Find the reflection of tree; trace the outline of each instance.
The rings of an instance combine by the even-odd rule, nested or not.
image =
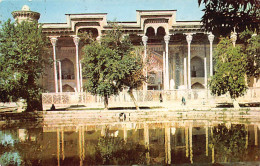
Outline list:
[[[0,132],[0,143],[0,165],[27,165],[25,166],[32,165],[39,165],[40,162],[42,158],[42,146],[36,141],[31,140],[31,135],[35,135],[35,138],[40,138],[41,133],[39,129],[33,130],[31,129],[30,131],[28,130],[26,139],[23,141],[19,140],[17,136],[16,130],[7,130],[4,132]]]
[[[116,137],[112,137],[106,136],[104,137],[100,137],[98,141],[96,157],[100,159],[102,163],[95,163],[98,164],[120,165],[145,164],[146,164],[146,159],[145,155],[146,151],[145,146],[141,145],[138,143],[126,143],[123,139]]]
[[[13,131],[8,132],[4,132],[0,131],[0,165],[20,165],[21,163],[21,158],[19,154],[15,148],[14,147],[14,146],[17,141],[15,138]]]
[[[212,145],[210,146],[213,146],[215,150],[215,160],[218,162],[232,162],[243,161],[245,157],[247,152],[246,145],[246,133],[245,126],[243,125],[238,124],[236,125],[232,124],[230,129],[229,129],[224,125],[226,124],[219,124],[218,127],[214,127],[213,130]]]

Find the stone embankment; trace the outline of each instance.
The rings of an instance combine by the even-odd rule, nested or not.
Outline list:
[[[167,109],[161,108],[163,109],[150,109],[137,111],[135,110],[106,110],[108,111],[100,110],[88,110],[84,111],[80,110],[68,111],[51,111],[43,112],[43,122],[45,127],[78,126],[83,126],[87,124],[106,124],[125,122],[153,122],[192,121],[198,121],[202,120],[211,121],[236,122],[260,122],[260,111],[255,110],[243,109],[239,110],[227,109],[199,110],[173,110]],[[126,117],[120,116],[122,112]]]

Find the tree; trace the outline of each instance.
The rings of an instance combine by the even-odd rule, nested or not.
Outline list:
[[[212,94],[219,96],[228,93],[233,101],[234,108],[238,108],[239,106],[236,100],[237,97],[243,96],[247,89],[246,77],[247,57],[243,52],[242,48],[238,46],[234,47],[232,44],[231,40],[227,38],[222,38],[217,46],[214,59],[215,61],[215,70],[216,72],[212,78],[209,83],[210,89]]]
[[[259,77],[260,73],[260,57],[259,53],[260,49],[260,36],[251,31],[247,29],[240,34],[240,38],[242,39],[245,46],[244,49],[244,51],[247,56],[247,74],[248,76]]]
[[[249,61],[250,59],[249,67],[247,68],[251,69],[249,74],[255,77],[259,77],[260,73],[260,53],[259,55],[260,49],[260,36],[258,35],[253,34],[249,41],[249,45],[246,50],[247,55],[249,56]]]
[[[20,23],[11,23],[10,19],[5,23],[4,23],[0,32],[0,87],[0,93],[1,95],[0,100],[4,102],[12,101],[16,101],[21,98],[26,100],[27,106],[26,111],[41,110],[41,89],[38,80],[43,73],[44,64],[45,64],[43,57],[47,44],[47,39],[42,33],[42,29],[37,22],[30,22],[24,21]]]
[[[83,39],[88,44],[83,47],[84,56],[82,63],[83,63],[83,73],[87,78],[86,87],[87,91],[94,95],[99,95],[104,97],[104,101],[105,109],[108,109],[108,98],[112,95],[116,95],[125,87],[129,87],[129,93],[136,105],[138,110],[138,107],[132,94],[132,90],[139,87],[142,83],[144,81],[144,77],[140,71],[142,71],[143,66],[142,62],[139,57],[134,54],[133,47],[128,36],[124,36],[122,31],[119,26],[114,25],[114,28],[106,33],[101,39],[100,43],[95,40],[87,40]]]
[[[135,98],[133,94],[133,89],[137,89],[143,85],[143,84],[146,80],[143,69],[144,67],[144,63],[141,56],[138,56],[141,54],[137,53],[136,54],[132,52],[129,56],[124,56],[122,60],[122,67],[124,71],[127,71],[124,78],[120,80],[121,84],[124,86],[128,87],[128,92],[131,98],[134,103],[137,110],[139,110],[139,107]],[[136,50],[137,52],[139,51],[137,50]]]
[[[225,35],[230,33],[235,28],[237,32],[241,32],[247,29],[247,28],[251,30],[252,31],[259,31],[260,17],[260,1],[258,0],[198,0],[199,6],[203,3],[206,7],[201,11],[205,12],[203,16],[202,17],[202,21],[203,25],[206,30],[214,33],[215,34],[220,34]]]

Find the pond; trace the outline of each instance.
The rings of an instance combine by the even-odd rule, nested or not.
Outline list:
[[[255,164],[256,165],[260,164],[260,145],[259,134],[260,122],[226,122],[203,120],[182,120],[175,121],[154,121],[132,122],[90,123],[78,125],[68,124],[60,124],[50,125],[42,123],[31,123],[28,125],[22,125],[22,127],[6,126],[2,125],[0,129],[0,165],[64,165],[106,165],[161,164],[196,164],[229,163],[243,163],[247,165]]]

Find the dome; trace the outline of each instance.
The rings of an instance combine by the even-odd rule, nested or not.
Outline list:
[[[30,10],[29,6],[25,5],[22,7],[22,11],[30,11]]]

